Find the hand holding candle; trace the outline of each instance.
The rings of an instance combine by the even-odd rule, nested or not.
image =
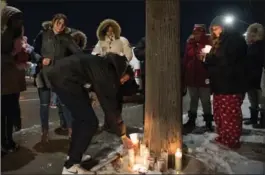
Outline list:
[[[204,54],[208,54],[211,50],[212,46],[208,45],[204,45],[206,46],[200,51]]]

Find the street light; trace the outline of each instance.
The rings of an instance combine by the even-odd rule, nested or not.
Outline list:
[[[244,24],[249,25],[251,25],[249,23],[240,19],[236,18],[232,15],[223,15],[224,19],[224,23],[228,25],[230,25],[234,23],[234,21],[238,21]]]
[[[224,21],[222,21],[226,24],[231,25],[234,21],[234,17],[230,15],[226,15],[228,16],[224,16]]]

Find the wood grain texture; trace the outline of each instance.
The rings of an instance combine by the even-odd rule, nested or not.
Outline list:
[[[146,0],[146,89],[145,112],[145,127],[144,134],[145,142],[154,153],[158,155],[162,149],[168,150],[171,153],[175,153],[176,148],[182,148],[182,95],[181,91],[180,42],[180,8],[179,0]]]

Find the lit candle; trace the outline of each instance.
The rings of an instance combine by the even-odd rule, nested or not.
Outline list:
[[[143,164],[148,170],[149,166],[149,160],[148,160],[150,156],[150,153],[148,149],[149,148],[145,148],[144,150],[143,157]]]
[[[133,166],[135,162],[135,153],[133,148],[128,150],[129,164],[130,167],[134,167]]]
[[[138,134],[136,133],[131,134],[129,135],[131,140],[134,145],[140,144],[139,143]]]
[[[140,145],[140,157],[143,157],[144,156],[145,148],[146,150],[146,145],[142,143]]]
[[[182,153],[180,149],[179,148],[176,150],[175,157],[175,170],[177,171],[181,171],[182,167]]]

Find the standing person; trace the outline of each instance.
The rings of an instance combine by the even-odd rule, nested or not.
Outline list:
[[[257,23],[254,23],[249,26],[247,30],[246,40],[248,45],[248,51],[247,53],[250,76],[249,81],[250,79],[250,90],[247,92],[250,103],[250,120],[249,120],[243,123],[247,125],[252,124],[254,129],[255,128],[265,128],[265,103],[264,99],[261,95],[261,79],[264,59],[265,55],[264,48],[265,44],[264,37],[264,28],[261,24]],[[258,115],[260,112],[260,120],[258,124]]]
[[[215,18],[212,22],[210,28],[213,39],[213,46],[209,54],[206,55],[205,61],[210,77],[210,83],[214,98],[213,104],[214,118],[216,125],[216,129],[218,136],[215,141],[230,148],[236,148],[240,147],[240,138],[242,130],[242,112],[241,107],[243,100],[244,93],[246,93],[248,89],[248,81],[245,79],[248,75],[246,71],[246,62],[247,46],[243,36],[239,33],[224,28],[223,23],[224,18],[220,16]]]
[[[12,136],[13,130],[13,126],[21,128],[21,122],[19,98],[21,92],[26,90],[25,71],[25,65],[29,58],[22,45],[23,41],[23,16],[22,12],[18,9],[14,7],[8,6],[4,6],[1,12],[1,40],[3,41],[1,45],[1,64],[2,68],[1,73],[1,118],[1,151],[2,155],[8,152],[12,152],[17,150],[19,146],[14,141]]]
[[[54,109],[57,108],[57,95],[53,92],[51,92],[51,97],[50,108]]]
[[[69,174],[73,173],[80,174],[87,174],[91,173],[80,166],[82,155],[85,151],[90,143],[93,136],[97,131],[98,127],[98,120],[92,107],[89,96],[84,86],[85,84],[89,83],[96,94],[98,98],[106,117],[105,118],[110,127],[121,139],[125,147],[132,148],[132,142],[126,135],[126,128],[121,116],[122,108],[121,109],[122,104],[119,97],[119,93],[120,85],[127,81],[133,74],[131,69],[128,65],[126,57],[110,53],[103,57],[96,56],[82,53],[73,55],[60,60],[57,63],[53,68],[49,70],[48,77],[52,85],[54,90],[65,105],[66,104],[74,119],[73,122],[73,133],[68,154],[69,158],[65,163],[62,174]]]
[[[130,61],[131,60],[133,55],[132,52],[129,41],[124,37],[120,36],[121,32],[121,28],[117,21],[110,19],[105,19],[107,20],[102,21],[99,26],[97,30],[97,37],[99,41],[98,42],[92,52],[93,55],[98,55],[103,56],[110,52],[115,53],[121,55],[125,55],[128,61]]]
[[[206,45],[210,45],[210,37],[206,35],[206,29],[204,24],[195,24],[193,30],[192,34],[189,38],[187,42],[186,47],[184,58],[184,70],[185,84],[189,93],[190,98],[189,119],[187,123],[183,127],[190,131],[191,131],[195,128],[197,115],[198,105],[200,99],[202,106],[204,115],[203,115],[207,130],[212,132],[212,122],[213,120],[211,102],[210,95],[211,97],[211,91],[209,87],[210,82],[208,72],[205,67],[200,60],[200,54],[202,50]]]
[[[104,56],[109,53],[114,53],[126,57],[129,62],[131,60],[133,55],[132,52],[129,41],[124,37],[120,36],[121,34],[121,28],[117,21],[110,19],[104,19],[106,20],[102,21],[97,29],[97,32],[96,32],[98,40],[99,40],[92,52],[92,55],[95,55]],[[108,130],[109,128],[107,123],[105,123],[101,129],[105,129]],[[106,118],[105,121],[107,121]]]
[[[56,65],[56,62],[61,59],[68,55],[82,51],[75,43],[72,38],[70,34],[70,30],[67,26],[67,17],[63,14],[55,14],[51,22],[47,22],[43,23],[43,29],[38,35],[34,42],[35,51],[41,55],[42,57],[39,65],[41,66],[38,70],[36,78],[36,83],[38,90],[40,101],[40,113],[42,128],[42,137],[41,139],[43,143],[48,142],[49,120],[49,107],[51,95],[51,86],[46,73],[49,69]],[[70,138],[72,131],[71,126],[72,122],[71,115],[69,111],[59,98],[58,100],[59,114],[63,113],[63,117],[67,124],[68,134]]]

